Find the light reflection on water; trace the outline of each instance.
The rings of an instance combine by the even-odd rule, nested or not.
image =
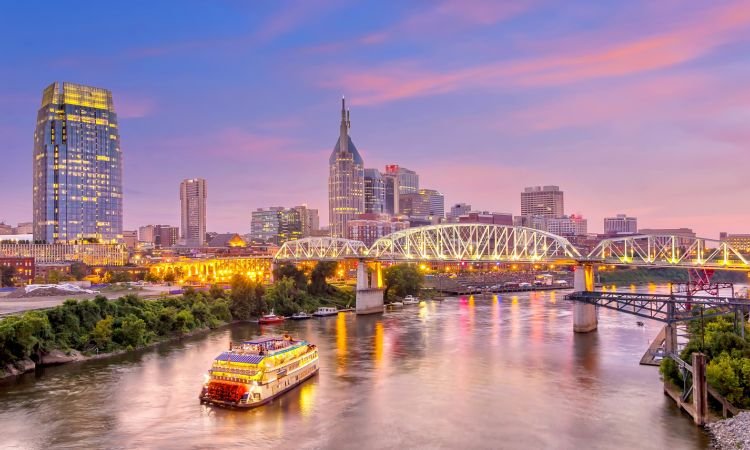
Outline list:
[[[269,405],[250,411],[230,411],[199,405],[197,398],[203,376],[213,357],[233,342],[259,335],[258,327],[247,323],[133,354],[79,364],[51,368],[0,386],[0,447],[40,448],[44,447],[199,448],[213,447],[372,448],[704,448],[708,439],[663,396],[656,368],[639,366],[637,362],[660,327],[655,321],[638,328],[636,318],[601,309],[599,332],[583,335],[572,334],[571,304],[561,299],[562,292],[545,292],[464,297],[409,307],[382,315],[356,317],[351,313],[299,322],[262,330],[285,330],[317,344],[321,355],[319,375]]]

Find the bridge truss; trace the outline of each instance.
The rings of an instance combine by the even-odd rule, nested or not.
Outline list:
[[[529,228],[486,224],[444,224],[405,229],[394,233],[377,240],[368,251],[368,257],[391,261],[412,261],[416,260],[435,261],[465,261],[509,262],[572,261],[581,258],[580,252],[566,239],[543,231]]]
[[[750,269],[750,263],[740,252],[725,242],[715,240],[672,235],[636,235],[632,236],[602,240],[588,255],[589,260],[599,260],[606,264],[636,266],[667,266],[714,269],[729,269],[746,270]]]
[[[283,244],[276,254],[273,260],[280,261],[316,261],[318,260],[329,261],[342,259],[348,257],[358,257],[365,256],[368,250],[366,245],[362,241],[325,237],[310,237],[301,239],[289,241]]]
[[[744,317],[747,311],[750,311],[750,300],[728,297],[704,296],[680,296],[664,294],[658,294],[584,291],[571,293],[565,296],[566,300],[581,302],[671,324],[704,318],[708,318],[729,313],[735,313],[736,317]]]

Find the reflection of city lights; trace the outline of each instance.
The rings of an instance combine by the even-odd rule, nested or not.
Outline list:
[[[313,410],[315,400],[317,384],[309,381],[301,385],[299,397],[300,405],[300,410],[303,417],[310,417]]]
[[[376,365],[382,361],[383,355],[383,351],[384,331],[382,322],[378,321],[375,326],[375,330],[374,345],[375,343],[374,356]]]
[[[344,368],[346,365],[347,341],[347,335],[345,315],[346,314],[340,313],[337,315],[336,328],[336,334],[337,356],[339,368]]]

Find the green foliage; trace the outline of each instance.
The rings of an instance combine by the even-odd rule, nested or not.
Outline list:
[[[316,265],[311,273],[309,286],[307,290],[312,295],[322,295],[331,294],[333,291],[332,287],[327,283],[327,279],[332,277],[336,274],[337,263],[329,261],[319,261]]]
[[[292,280],[295,288],[298,290],[307,290],[308,279],[305,273],[292,264],[282,264],[273,271],[274,280],[280,280],[284,278],[288,278]]]
[[[415,265],[400,264],[388,267],[384,272],[385,293],[386,299],[390,295],[394,295],[400,297],[404,297],[407,295],[417,295],[422,287],[424,280],[424,276]]]
[[[256,283],[241,275],[235,275],[232,280],[231,284],[230,303],[229,308],[234,319],[241,320],[248,320],[253,317],[257,317],[267,311],[267,305],[263,298],[264,290],[262,285]]]
[[[707,355],[708,361],[706,372],[708,383],[712,386],[731,403],[742,408],[750,408],[750,342],[747,338],[743,339],[737,332],[733,317],[731,315],[713,317],[702,321],[698,319],[690,322],[688,328],[690,336],[690,340],[680,355],[683,360],[690,361],[693,352],[702,352]],[[716,311],[706,310],[703,314],[710,314]]]
[[[297,288],[294,279],[283,277],[274,284],[267,292],[265,297],[266,301],[274,310],[276,314],[288,316],[293,314],[301,310],[305,301],[305,293]]]
[[[210,287],[209,292],[209,296],[214,299],[217,299],[224,298],[225,293],[224,289],[215,284]]]
[[[104,277],[105,282],[112,283],[128,282],[132,281],[132,277],[130,273],[126,271],[117,271],[113,272],[107,272]]]
[[[176,277],[175,273],[171,272],[169,272],[163,276],[163,281],[168,283],[172,283],[176,281]]]
[[[730,356],[728,353],[723,353],[709,362],[706,368],[706,376],[709,384],[718,390],[721,394],[725,396],[730,403],[742,408],[746,408],[750,407],[750,358],[738,358]]]
[[[124,347],[137,347],[147,343],[146,324],[144,321],[133,314],[129,314],[123,318],[113,332],[113,341]]]
[[[104,352],[108,351],[112,345],[113,325],[114,319],[110,316],[107,317],[97,322],[91,334],[92,341],[95,343],[100,352]]]

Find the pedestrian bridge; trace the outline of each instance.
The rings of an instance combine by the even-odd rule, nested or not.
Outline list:
[[[386,262],[486,262],[575,264],[588,263],[640,267],[674,267],[741,270],[750,270],[750,264],[745,256],[727,243],[711,239],[693,238],[675,235],[636,235],[603,240],[588,255],[582,255],[566,238],[532,228],[485,224],[443,224],[405,229],[380,238],[369,249],[362,241],[323,237],[306,238],[286,242],[275,255],[275,262],[330,261],[352,258]]]

